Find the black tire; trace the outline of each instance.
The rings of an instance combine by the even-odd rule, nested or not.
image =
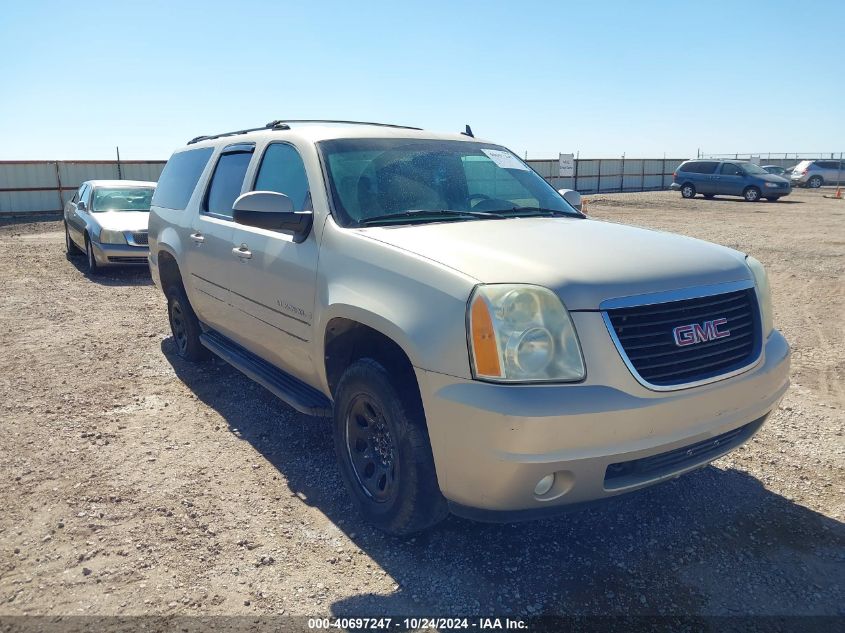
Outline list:
[[[65,240],[66,254],[68,258],[75,257],[83,253],[78,246],[72,241],[69,234],[69,230],[66,224],[64,225],[65,231]]]
[[[766,197],[767,201],[772,202],[776,202],[779,200],[779,196],[775,196],[773,197]]]
[[[695,187],[690,183],[684,183],[681,188],[681,193],[683,198],[690,199],[695,197],[696,193]]]
[[[822,186],[823,182],[823,178],[820,176],[813,176],[808,180],[807,185],[810,188],[818,188]]]
[[[761,194],[760,190],[756,187],[751,186],[746,188],[743,193],[744,199],[748,202],[757,202],[760,200]]]
[[[85,252],[87,263],[87,270],[89,275],[95,276],[100,274],[103,270],[97,263],[94,254],[93,248],[90,241],[86,235],[85,246]]]
[[[209,350],[203,346],[200,341],[201,327],[198,319],[189,302],[182,286],[172,285],[164,289],[168,302],[168,317],[177,353],[180,358],[192,362],[197,362],[205,360],[210,356]]]
[[[334,409],[334,443],[341,474],[355,504],[365,519],[383,531],[396,535],[413,533],[434,525],[447,516],[448,508],[438,486],[432,452],[421,404],[414,385],[401,385],[379,362],[366,358],[355,362],[343,373],[336,390]]]
[[[705,199],[713,199],[715,194],[703,194]]]

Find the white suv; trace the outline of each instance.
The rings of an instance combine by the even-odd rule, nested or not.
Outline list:
[[[605,498],[665,480],[704,465],[751,438],[788,388],[789,346],[773,325],[768,280],[759,262],[737,251],[686,237],[588,219],[571,207],[553,188],[507,148],[471,137],[376,124],[276,121],[263,128],[195,139],[171,157],[156,188],[149,225],[150,263],[154,281],[165,292],[176,348],[184,359],[199,360],[211,350],[302,412],[332,417],[339,468],[356,504],[370,521],[388,532],[405,533],[431,526],[450,511],[478,519],[503,520],[539,516],[571,504]]]

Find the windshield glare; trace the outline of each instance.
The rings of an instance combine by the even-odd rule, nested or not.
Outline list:
[[[148,187],[117,188],[105,187],[100,187],[94,190],[91,208],[93,212],[114,211],[149,211],[154,188]]]
[[[337,139],[319,143],[331,190],[333,205],[341,223],[358,225],[370,218],[403,213],[410,211],[510,212],[516,207],[542,208],[580,216],[547,182],[511,152],[503,147],[480,143],[446,140],[408,139]],[[465,219],[470,216],[441,216],[437,220]],[[405,218],[405,222],[420,221],[421,214],[417,213],[413,219]]]

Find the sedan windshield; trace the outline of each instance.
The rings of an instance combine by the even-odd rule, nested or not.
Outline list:
[[[751,163],[743,163],[742,167],[747,173],[759,175],[760,174],[767,174],[768,172],[758,165]]]
[[[93,212],[116,211],[149,211],[154,188],[148,187],[117,188],[107,187],[98,187],[94,192],[91,208]]]
[[[449,140],[407,139],[337,139],[319,143],[331,190],[333,206],[342,225],[393,224],[435,221],[466,221],[532,215],[553,217],[559,215],[583,217],[573,208],[541,177],[510,151],[502,147],[481,143]]]

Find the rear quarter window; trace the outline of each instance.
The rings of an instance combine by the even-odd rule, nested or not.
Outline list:
[[[184,210],[188,203],[202,173],[206,166],[214,148],[200,148],[198,149],[178,152],[172,155],[161,174],[155,193],[152,200],[152,205],[176,210]]]

